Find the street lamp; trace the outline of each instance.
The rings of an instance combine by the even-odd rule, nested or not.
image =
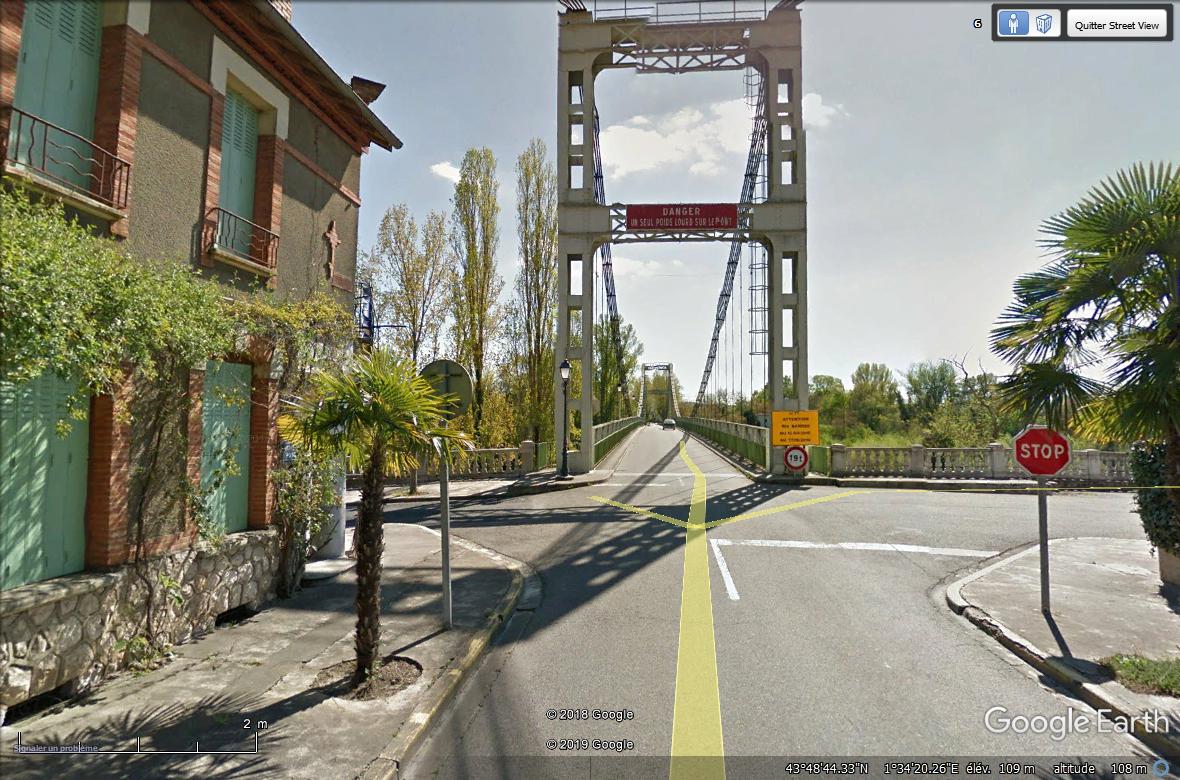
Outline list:
[[[561,440],[562,446],[562,457],[560,477],[569,478],[568,463],[568,448],[567,444],[568,426],[568,385],[571,373],[571,365],[568,359],[564,359],[558,368],[562,382],[563,408],[562,436]]]

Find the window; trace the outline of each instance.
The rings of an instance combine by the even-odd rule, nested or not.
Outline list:
[[[250,225],[243,225],[242,220],[253,222],[253,216],[259,121],[259,112],[239,92],[227,90],[223,117],[219,203],[220,208],[229,214],[222,217],[219,226],[219,244],[243,256],[250,257],[253,232]]]
[[[91,170],[92,144],[98,88],[101,29],[101,12],[98,0],[29,0],[25,8],[13,108],[27,116],[13,118],[8,158],[72,185],[88,189]]]

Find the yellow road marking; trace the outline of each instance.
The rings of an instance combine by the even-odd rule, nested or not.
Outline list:
[[[615,501],[599,496],[591,496],[590,498],[598,502],[619,508],[665,522],[681,528],[689,528],[686,522],[649,510],[639,507]]]
[[[780,513],[803,507],[827,502],[854,495],[869,493],[871,490],[853,490],[830,495],[808,499],[781,506],[775,506],[703,523],[700,527],[710,529],[733,522]],[[592,500],[608,505],[671,524],[677,527],[687,529],[697,527],[691,515],[688,523],[641,507],[616,501],[599,496],[590,496]],[[702,473],[700,480],[705,480]],[[694,493],[696,479],[694,476]]]
[[[757,517],[765,516],[804,507],[827,502],[851,496],[871,492],[867,490],[854,490],[808,499],[782,506],[770,507],[717,520],[705,524],[705,528],[714,528],[721,525]]]
[[[694,478],[688,522],[650,510],[598,496],[590,496],[595,501],[685,529],[686,538],[674,704],[670,780],[725,780],[724,751],[708,557],[707,530],[724,524],[801,508],[871,491],[867,490],[848,491],[741,514],[707,523],[707,488],[705,475],[689,456],[682,441],[679,454],[692,473]]]
[[[724,780],[725,772],[720,703],[705,521],[707,496],[705,476],[690,459],[681,441],[680,456],[695,476],[686,535],[672,736],[670,780]]]

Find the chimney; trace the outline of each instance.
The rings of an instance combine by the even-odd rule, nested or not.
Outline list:
[[[270,0],[270,2],[275,9],[289,22],[292,20],[292,0]]]
[[[355,94],[367,105],[375,101],[382,93],[386,87],[386,85],[358,76],[353,75],[350,80],[350,85]]]

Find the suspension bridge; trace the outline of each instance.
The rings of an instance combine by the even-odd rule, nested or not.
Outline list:
[[[728,244],[705,362],[695,397],[683,417],[669,364],[661,393],[671,400],[661,407],[695,432],[730,444],[735,435],[756,463],[769,472],[783,473],[783,447],[772,446],[770,424],[775,412],[807,410],[807,337],[805,139],[801,117],[802,73],[800,18],[797,0],[644,4],[563,0],[559,23],[558,90],[558,356],[580,368],[580,386],[570,388],[569,406],[581,420],[594,420],[598,425],[582,425],[581,441],[570,462],[573,472],[588,472],[605,450],[598,440],[619,433],[654,413],[647,371],[666,364],[644,364],[637,405],[630,398],[611,245],[642,242],[714,242]],[[704,203],[614,203],[607,201],[600,140],[601,122],[595,95],[595,77],[607,68],[628,68],[642,74],[742,71],[750,121],[746,163],[735,201]],[[594,382],[609,381],[622,396],[611,420],[604,420]],[[561,377],[556,373],[555,431],[564,431]],[[595,344],[594,322],[603,327],[607,341]],[[610,363],[595,372],[596,360]],[[596,354],[605,344],[610,354]]]

